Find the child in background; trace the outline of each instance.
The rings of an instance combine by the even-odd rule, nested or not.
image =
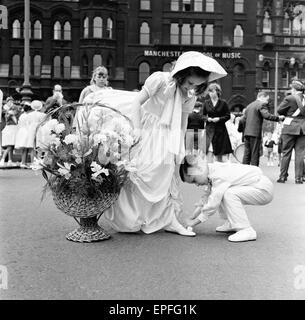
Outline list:
[[[236,232],[229,236],[228,241],[237,242],[256,240],[257,236],[256,231],[252,228],[247,216],[244,205],[264,205],[270,203],[273,197],[273,184],[263,173],[260,168],[250,165],[246,165],[228,162],[224,163],[215,162],[209,164],[198,157],[191,157],[186,157],[184,163],[181,164],[179,172],[182,181],[189,183],[194,183],[200,186],[207,185],[211,188],[206,204],[204,200],[198,204],[193,214],[194,219],[187,220],[188,230],[192,231],[192,227],[200,223],[205,221],[218,210],[225,222],[224,224],[216,228],[216,232]]]
[[[270,132],[267,133],[267,138],[264,144],[264,145],[267,149],[267,166],[272,166],[274,165],[273,160],[274,160],[273,151],[274,147],[276,144],[276,143],[272,137],[272,133]]]
[[[3,130],[2,133],[2,145],[5,149],[4,153],[2,155],[0,162],[0,167],[4,167],[5,165],[5,160],[8,155],[8,161],[7,166],[14,166],[12,159],[13,159],[13,152],[15,144],[15,138],[17,130],[18,117],[19,111],[18,107],[15,105],[12,97],[8,97],[6,100],[6,104],[3,109],[5,110],[5,119],[6,125]]]

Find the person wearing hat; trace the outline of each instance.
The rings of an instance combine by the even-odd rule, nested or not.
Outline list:
[[[184,138],[187,126],[188,115],[192,112],[198,95],[204,92],[209,82],[216,80],[227,75],[226,71],[212,58],[196,51],[190,51],[182,54],[177,60],[171,72],[156,72],[150,75],[139,92],[133,92],[135,97],[131,108],[134,114],[132,118],[136,129],[140,130],[140,139],[133,152],[136,171],[130,175],[131,183],[122,188],[118,199],[111,208],[104,213],[104,217],[116,231],[125,232],[133,232],[142,231],[148,234],[162,229],[185,236],[195,236],[194,232],[188,230],[177,220],[182,211],[182,206],[180,194],[178,187],[178,176],[176,165],[183,159],[185,152]]]
[[[288,175],[288,171],[293,149],[295,152],[295,184],[303,184],[303,173],[305,150],[305,106],[304,95],[305,85],[299,80],[293,80],[290,86],[291,90],[291,94],[286,96],[278,107],[277,113],[286,117],[283,123],[282,131],[281,135],[282,139],[282,156],[280,170],[280,175],[277,181],[279,183],[286,183]]]

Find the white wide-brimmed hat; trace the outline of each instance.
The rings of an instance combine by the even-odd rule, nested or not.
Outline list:
[[[171,76],[174,76],[178,72],[189,67],[198,67],[206,71],[210,72],[209,79],[208,77],[208,82],[214,81],[227,75],[227,73],[221,65],[214,59],[200,52],[194,51],[188,51],[180,55],[176,62],[174,67],[171,72]]]
[[[37,100],[33,100],[31,103],[31,107],[32,109],[37,111],[41,109],[43,105],[41,101]]]

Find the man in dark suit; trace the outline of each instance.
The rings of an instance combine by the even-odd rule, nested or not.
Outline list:
[[[269,113],[267,105],[269,101],[269,93],[262,91],[257,94],[257,99],[246,107],[244,115],[241,120],[244,125],[244,137],[245,149],[243,159],[243,164],[249,164],[259,166],[260,151],[262,147],[262,127],[264,119],[272,121],[279,121],[284,119],[286,117],[282,116],[273,115]]]
[[[285,97],[278,108],[278,114],[283,115],[287,118],[283,121],[282,136],[282,156],[280,172],[280,178],[276,181],[283,184],[287,180],[289,164],[290,162],[293,148],[295,151],[295,183],[299,184],[303,184],[302,176],[303,178],[303,163],[305,152],[305,114],[304,99],[303,95],[305,88],[304,84],[298,80],[293,80],[290,86],[291,88],[291,94]]]

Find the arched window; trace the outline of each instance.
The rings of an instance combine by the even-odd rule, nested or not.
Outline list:
[[[15,19],[12,25],[12,38],[21,38],[21,28],[20,21],[16,19],[16,21]]]
[[[57,78],[60,78],[61,76],[61,60],[60,56],[55,56],[53,60],[53,76]]]
[[[102,56],[99,54],[95,54],[93,57],[93,70],[99,66],[102,66]]]
[[[170,29],[170,44],[179,44],[179,24],[177,23],[172,23]]]
[[[198,12],[202,12],[203,8],[203,0],[194,0],[194,11]]]
[[[34,76],[40,76],[41,74],[41,56],[39,55],[35,55],[34,58],[34,73],[33,71]]]
[[[107,37],[110,39],[114,38],[113,37],[113,20],[110,18],[108,18],[107,21]]]
[[[190,24],[184,24],[182,25],[181,34],[181,44],[191,44],[191,31]]]
[[[203,44],[207,45],[211,45],[211,46],[213,45],[214,33],[214,28],[213,24],[207,24],[205,28],[205,33],[204,38],[205,36],[205,43]]]
[[[63,64],[64,78],[69,79],[71,76],[71,58],[69,56],[65,56],[63,60]]]
[[[71,40],[71,25],[69,21],[66,21],[64,25],[64,40]]]
[[[54,34],[53,36],[54,40],[60,40],[61,38],[61,25],[59,21],[56,21],[54,24],[53,32]]]
[[[21,57],[17,54],[12,57],[12,72],[13,76],[20,76],[21,72],[20,58]]]
[[[162,71],[166,72],[170,72],[172,68],[172,64],[168,62],[164,64],[162,68]]]
[[[95,17],[93,21],[93,37],[96,38],[102,38],[103,34],[103,21],[101,17]]]
[[[233,68],[233,86],[245,86],[245,69],[243,65],[243,64],[238,63],[240,64],[236,64]]]
[[[83,21],[83,36],[84,38],[88,38],[89,36],[89,18],[87,17],[85,17]]]
[[[198,24],[195,24],[193,28],[193,44],[196,45],[202,45],[202,25]]]
[[[262,85],[265,89],[266,88],[270,87],[270,66],[269,62],[265,62],[262,70]]]
[[[150,0],[141,0],[140,5],[140,9],[143,10],[150,10]]]
[[[150,67],[148,63],[146,62],[142,62],[139,66],[139,84],[143,85],[145,81],[150,74]]]
[[[85,54],[82,58],[82,73],[84,76],[88,76],[89,72],[88,62],[88,58]]]
[[[42,39],[42,26],[40,21],[38,20],[36,20],[34,24],[33,37],[35,39]]]
[[[296,5],[294,8],[294,14],[295,16],[293,20],[293,34],[296,35],[304,35],[305,33],[305,6],[303,5]]]
[[[171,11],[179,11],[179,0],[171,0]]]
[[[287,12],[285,12],[283,23],[283,34],[290,35],[291,33],[292,26],[291,25],[291,18],[290,20],[289,16]]]
[[[143,22],[141,25],[140,30],[140,44],[146,45],[150,43],[150,30],[149,26],[147,22]]]
[[[241,26],[239,25],[237,25],[234,30],[234,47],[239,47],[243,45],[243,31]]]
[[[269,12],[267,11],[266,10],[264,14],[263,25],[263,33],[265,34],[269,34],[271,33],[272,23]]]

